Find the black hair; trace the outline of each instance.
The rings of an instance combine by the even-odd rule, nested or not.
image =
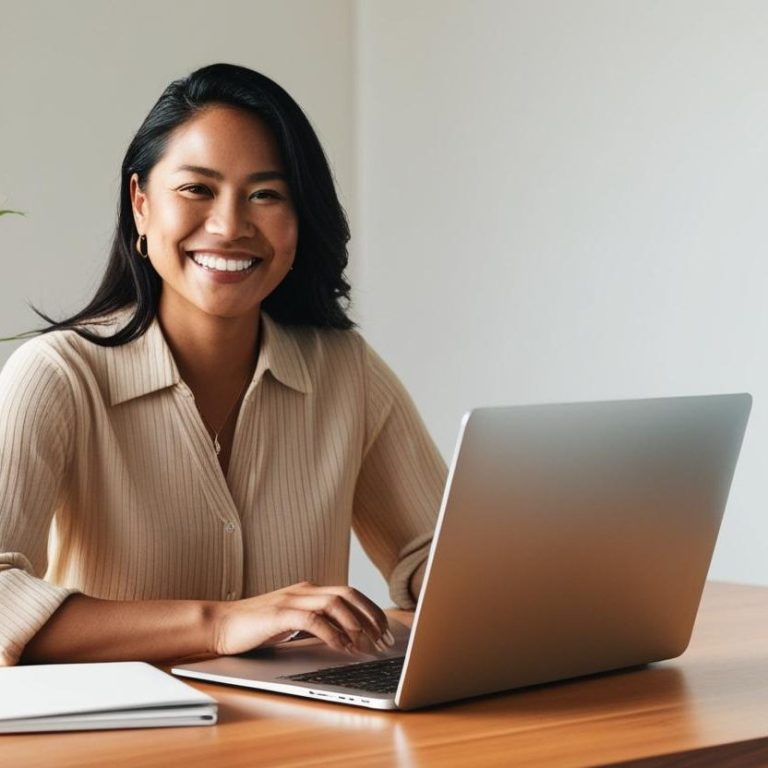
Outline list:
[[[133,217],[130,195],[130,178],[135,172],[143,189],[154,166],[162,157],[172,132],[206,108],[217,104],[243,109],[259,117],[276,136],[298,220],[298,241],[293,268],[261,305],[274,320],[287,325],[297,324],[346,329],[354,326],[347,315],[350,287],[343,274],[348,262],[349,225],[335,190],[332,174],[317,135],[300,107],[283,88],[266,76],[243,66],[220,63],[204,67],[169,84],[148,114],[127,149],[122,166],[118,217],[107,268],[95,295],[84,309],[58,323],[35,308],[36,312],[51,325],[40,332],[68,329],[101,346],[119,346],[140,337],[156,317],[162,282],[149,260],[141,257],[135,248],[138,235]],[[111,336],[98,335],[82,327],[132,303],[136,310],[131,320]]]

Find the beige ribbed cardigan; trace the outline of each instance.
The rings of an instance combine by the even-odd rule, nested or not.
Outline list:
[[[261,355],[238,416],[228,474],[225,479],[189,387],[182,380],[157,320],[139,340],[117,348],[98,347],[69,331],[49,333],[29,341],[14,352],[0,374],[0,664],[14,664],[29,641],[70,593],[79,592],[105,599],[185,599],[232,600],[267,592],[308,578],[323,585],[347,582],[350,532],[353,527],[370,557],[389,582],[392,599],[402,607],[413,606],[408,580],[427,554],[447,470],[403,386],[357,332],[284,327],[262,314]]]

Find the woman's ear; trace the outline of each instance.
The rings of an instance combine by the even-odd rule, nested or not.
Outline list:
[[[147,199],[147,195],[140,189],[138,177],[138,173],[133,173],[130,178],[129,185],[129,189],[134,219],[138,232],[144,232],[147,215],[147,210],[148,206]]]

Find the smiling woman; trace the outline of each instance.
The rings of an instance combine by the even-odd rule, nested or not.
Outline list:
[[[142,190],[137,173],[130,178],[130,192],[138,230],[145,239],[149,259],[165,286],[160,298],[160,312],[167,325],[188,321],[192,312],[228,318],[242,317],[255,329],[261,304],[285,278],[295,259],[298,236],[297,216],[276,139],[261,119],[240,110],[212,105],[176,130],[162,159],[153,168]]]
[[[216,63],[168,86],[141,126],[124,156],[118,222],[107,270],[95,297],[79,314],[51,325],[16,351],[0,374],[0,554],[0,664],[27,661],[166,660],[242,652],[303,630],[350,652],[382,648],[392,641],[382,609],[346,584],[351,528],[389,582],[392,597],[401,607],[413,607],[418,595],[446,469],[402,384],[355,330],[345,311],[350,289],[344,277],[349,232],[321,146],[302,110],[278,84],[244,67]]]

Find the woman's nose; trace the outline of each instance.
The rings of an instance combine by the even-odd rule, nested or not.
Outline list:
[[[211,209],[206,224],[206,231],[227,240],[232,240],[246,236],[253,236],[255,229],[255,225],[251,218],[248,206],[248,201],[242,201],[233,197],[221,196],[215,203]]]

